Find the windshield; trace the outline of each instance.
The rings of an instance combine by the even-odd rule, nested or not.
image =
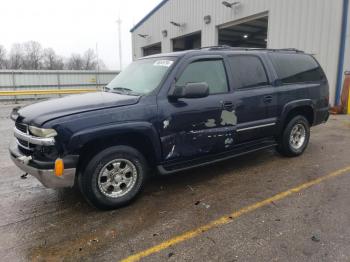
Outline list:
[[[112,92],[133,95],[144,95],[149,93],[156,89],[162,80],[165,75],[172,66],[174,62],[174,58],[162,57],[164,58],[158,57],[160,58],[155,58],[145,59],[139,60],[132,63],[112,80],[106,87],[106,92]]]

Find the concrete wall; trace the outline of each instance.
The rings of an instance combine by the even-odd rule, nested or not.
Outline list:
[[[240,0],[241,6],[235,10],[222,5],[222,0],[170,0],[132,33],[133,43],[133,53],[134,59],[142,56],[142,47],[158,42],[162,42],[162,52],[172,52],[171,39],[183,35],[202,30],[202,46],[218,45],[218,27],[236,21],[265,12],[269,14],[268,48],[297,48],[315,55],[325,70],[331,86],[331,101],[334,101],[337,71],[343,0]],[[212,24],[206,25],[203,20],[204,15],[212,15]],[[179,23],[186,23],[182,29],[169,24],[172,20]],[[161,33],[162,29],[168,31],[168,35],[165,39]],[[141,38],[136,34],[148,34],[147,38]],[[349,59],[350,55],[347,55],[347,65],[349,65]]]

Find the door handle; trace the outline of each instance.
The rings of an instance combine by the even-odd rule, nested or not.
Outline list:
[[[265,96],[263,99],[263,102],[266,104],[268,104],[272,102],[273,98],[271,95],[267,95],[269,96]]]
[[[222,104],[222,108],[228,110],[232,110],[234,109],[234,105],[233,102],[229,101],[223,101],[221,102]]]

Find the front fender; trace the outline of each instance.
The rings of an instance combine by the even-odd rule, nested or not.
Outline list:
[[[83,130],[72,135],[69,142],[67,147],[69,151],[78,152],[83,146],[92,141],[98,139],[109,136],[115,136],[127,134],[131,132],[134,133],[139,133],[139,134],[147,137],[152,144],[156,159],[159,160],[161,159],[161,147],[158,133],[152,124],[147,122],[132,122],[128,123],[124,123],[116,124],[101,126],[89,129]]]

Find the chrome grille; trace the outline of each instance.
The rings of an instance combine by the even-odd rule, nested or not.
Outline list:
[[[55,144],[55,140],[53,137],[49,138],[44,138],[32,135],[29,132],[29,126],[20,122],[16,122],[15,124],[14,133],[15,138],[16,136],[18,147],[33,151],[38,147],[36,146],[54,146]]]
[[[17,138],[17,141],[18,147],[21,151],[27,155],[34,150],[35,146],[35,145],[29,143],[29,142],[22,139]],[[18,122],[16,122],[15,125],[16,129],[22,132],[23,133],[28,134],[28,125]]]
[[[29,146],[29,142],[19,139],[17,139],[19,144],[23,146],[28,148]]]
[[[28,126],[22,123],[16,122],[15,125],[17,129],[24,133],[27,133],[28,131]]]
[[[29,156],[33,154],[33,151],[27,149],[21,146],[18,146],[19,151],[23,154],[27,156]]]

